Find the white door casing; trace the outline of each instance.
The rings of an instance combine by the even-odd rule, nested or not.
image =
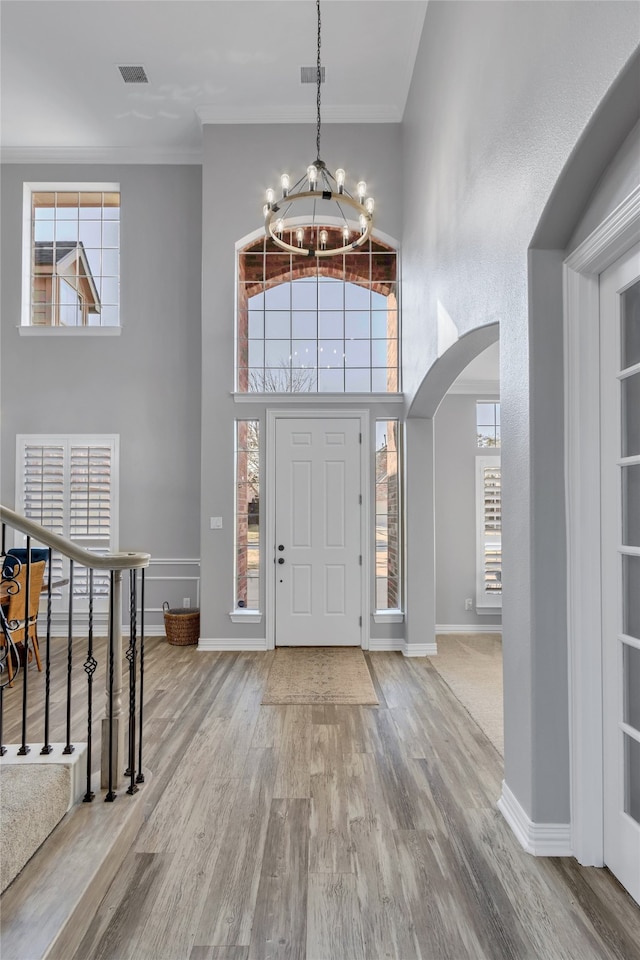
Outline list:
[[[366,645],[363,610],[366,600],[365,518],[366,514],[363,444],[366,428],[361,415],[329,415],[306,411],[300,417],[274,411],[268,422],[268,447],[272,452],[272,463],[267,465],[272,493],[269,502],[267,522],[269,542],[273,543],[272,579],[266,590],[273,598],[271,632],[267,638],[269,647],[284,645]]]
[[[633,897],[640,903],[640,243],[604,272],[600,279],[601,435],[603,702],[604,792],[604,861]]]
[[[621,203],[564,262],[565,451],[567,540],[567,601],[571,770],[571,848],[574,856],[584,865],[602,866],[604,862],[603,839],[603,748],[601,583],[602,575],[600,471],[600,344],[599,275],[640,240],[640,185]]]

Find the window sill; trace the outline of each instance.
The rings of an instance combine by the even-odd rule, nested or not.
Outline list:
[[[398,609],[390,609],[388,610],[381,610],[373,612],[373,619],[375,623],[400,623],[404,622],[404,612]]]
[[[489,616],[497,613],[501,614],[502,606],[502,602],[500,597],[500,601],[497,600],[490,604],[476,605],[476,614],[480,616]]]
[[[404,393],[331,393],[327,392],[315,393],[278,393],[274,392],[264,393],[255,392],[247,393],[231,392],[234,402],[241,403],[267,402],[272,403],[294,403],[307,402],[318,405],[335,403],[359,401],[378,403],[404,403]]]
[[[55,336],[59,337],[72,336],[120,336],[122,328],[120,326],[100,327],[96,326],[78,327],[42,326],[32,326],[22,325],[17,327],[20,336]]]
[[[262,623],[262,613],[258,611],[237,609],[229,613],[230,620],[235,623]]]

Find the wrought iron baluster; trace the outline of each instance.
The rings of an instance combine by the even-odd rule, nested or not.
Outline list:
[[[137,573],[135,569],[130,569],[130,641],[126,656],[129,663],[129,754],[128,767],[126,773],[130,778],[130,784],[127,790],[127,794],[131,795],[138,791],[135,781],[135,749],[136,731],[135,727],[136,717],[136,685],[137,663],[137,638],[136,634],[137,624],[136,620],[137,612]]]
[[[144,776],[142,768],[143,721],[144,681],[144,625],[145,603],[145,569],[141,568],[141,597],[140,620],[140,693],[138,749],[139,749],[138,764],[138,772],[136,778],[136,783],[144,783]]]
[[[97,662],[93,655],[93,624],[94,594],[93,590],[94,570],[89,568],[89,601],[87,658],[84,664],[84,669],[87,676],[87,778],[86,791],[83,802],[91,802],[95,795],[92,789],[92,731],[93,709],[93,676],[97,666]]]
[[[3,742],[3,718],[4,706],[3,702],[4,694],[4,685],[0,685],[0,756],[4,756],[7,752],[7,749]],[[9,653],[10,656],[10,650]]]
[[[74,751],[74,747],[71,743],[71,711],[73,655],[73,601],[74,579],[74,561],[70,558],[69,565],[69,591],[68,624],[67,663],[66,719],[66,744],[62,754],[70,754]]]
[[[3,558],[6,554],[6,524],[3,522],[1,526],[1,551]]]
[[[30,752],[30,748],[26,743],[27,733],[28,676],[29,625],[30,593],[31,565],[31,536],[26,536],[26,560],[25,564],[26,572],[24,606],[25,613],[24,618],[24,642],[23,640],[24,654],[23,689],[22,716],[22,742],[18,752],[18,756],[25,756]]]
[[[114,704],[114,672],[115,668],[114,643],[114,627],[115,607],[114,603],[115,583],[115,571],[111,570],[110,576],[109,623],[109,641],[108,664],[109,678],[108,699],[108,790],[104,802],[113,802],[117,795],[113,789],[113,744],[114,722],[113,710]],[[120,610],[117,615],[120,616]]]
[[[50,699],[51,677],[51,621],[52,599],[52,581],[53,577],[52,566],[52,548],[48,549],[48,578],[47,601],[47,632],[46,639],[47,645],[45,665],[45,708],[44,727],[43,746],[41,752],[42,755],[47,755],[51,753],[53,748],[49,741],[50,727]]]

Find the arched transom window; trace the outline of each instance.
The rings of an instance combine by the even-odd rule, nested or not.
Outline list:
[[[237,388],[239,392],[320,393],[393,393],[399,390],[398,359],[398,291],[396,251],[375,237],[356,251],[329,258],[305,258],[285,253],[268,237],[262,237],[239,251],[237,333]]]

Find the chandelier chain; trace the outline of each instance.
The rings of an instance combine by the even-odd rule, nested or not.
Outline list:
[[[290,254],[320,258],[343,254],[364,247],[372,233],[374,200],[366,195],[366,183],[362,180],[356,184],[357,196],[352,195],[345,187],[345,170],[339,167],[333,175],[321,158],[321,90],[323,70],[321,60],[321,15],[320,0],[316,0],[317,28],[316,100],[317,106],[316,143],[316,159],[292,187],[289,175],[285,173],[281,178],[282,194],[278,200],[272,187],[266,191],[266,202],[263,208],[266,231],[275,245]],[[335,203],[343,223],[339,230],[333,230],[327,225],[336,219],[327,215],[327,221],[315,220],[325,208],[318,205],[317,201]],[[294,202],[313,200],[310,216],[294,218],[293,222],[285,222]],[[341,233],[342,242],[332,245]],[[294,233],[297,246],[293,244]]]
[[[317,151],[317,160],[320,160],[321,119],[321,25],[320,0],[316,0],[317,12],[317,104],[317,133],[316,137]]]

